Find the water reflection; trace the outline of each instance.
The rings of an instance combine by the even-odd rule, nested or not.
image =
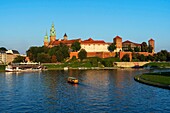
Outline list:
[[[88,112],[143,112],[152,112],[157,110],[160,111],[165,111],[165,112],[170,110],[169,105],[169,96],[170,92],[167,90],[157,88],[141,84],[134,81],[133,78],[135,75],[151,71],[149,70],[138,70],[134,69],[126,70],[119,69],[117,70],[79,70],[57,71],[45,71],[38,73],[0,73],[0,110],[3,112],[19,112],[17,111],[26,112]],[[67,83],[67,79],[69,76],[73,76],[79,79],[79,84],[71,84]]]

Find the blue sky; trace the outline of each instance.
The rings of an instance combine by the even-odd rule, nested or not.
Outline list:
[[[170,0],[0,0],[0,47],[5,47],[8,49],[17,49],[20,53],[24,53],[32,46],[42,46],[44,36],[47,30],[49,36],[50,28],[53,21],[54,23],[57,35],[57,38],[62,38],[65,32],[67,34],[69,39],[79,38],[83,39],[87,39],[91,37],[98,40],[104,40],[107,42],[112,42],[113,38],[118,35],[122,37],[123,41],[128,40],[139,43],[146,42],[151,38],[155,40],[157,52],[163,49],[170,51]]]

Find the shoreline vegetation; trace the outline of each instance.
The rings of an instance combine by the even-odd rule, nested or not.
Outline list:
[[[135,76],[134,79],[135,81],[145,84],[153,86],[162,88],[166,89],[170,89],[170,72],[160,72],[156,73],[147,73],[140,75]]]
[[[48,70],[60,70],[75,69],[120,69],[124,68],[122,69],[138,68],[153,69],[159,69],[166,68],[170,68],[170,62],[151,62],[146,64],[142,66],[136,67],[119,67],[116,65],[115,65],[114,61],[111,61],[107,60],[105,61],[93,61],[93,62],[91,61],[75,62],[58,63],[43,63],[42,65],[46,67],[47,67]],[[134,63],[132,62],[125,62],[125,64],[128,63]]]
[[[103,61],[93,60],[81,61],[83,62],[79,61],[70,62],[60,63],[42,63],[41,65],[46,67],[48,71],[49,70],[60,70],[77,69],[81,70],[90,69],[127,69],[136,68],[153,69],[157,69],[170,68],[170,62],[151,62],[146,64],[142,66],[132,67],[125,67],[121,66],[117,67],[119,66],[115,63],[116,61],[113,59],[114,60],[106,59]],[[5,71],[5,66],[7,65],[0,65],[0,71]],[[123,62],[126,64],[131,63],[131,64],[135,62]],[[119,63],[121,64],[123,63],[121,62]],[[118,63],[120,62],[117,62]]]

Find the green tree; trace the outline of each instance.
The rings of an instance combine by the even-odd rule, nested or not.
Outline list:
[[[6,51],[8,50],[4,47],[2,47],[1,46],[0,51]]]
[[[48,54],[44,53],[38,53],[37,58],[37,62],[46,63],[50,63],[51,62],[51,58]]]
[[[134,50],[136,52],[140,52],[140,48],[139,47],[135,47]]]
[[[155,57],[154,59],[154,56],[148,55],[147,58],[148,61],[154,61]]]
[[[151,53],[153,52],[153,48],[150,44],[148,47],[148,52]]]
[[[58,62],[60,62],[64,61],[64,55],[62,51],[63,50],[58,50],[56,56]]]
[[[133,52],[133,48],[132,50],[131,45],[128,45],[128,51]]]
[[[61,51],[65,60],[67,58],[69,57],[69,47],[67,45],[60,43],[59,47],[59,51]]]
[[[30,47],[29,50],[26,51],[28,57],[29,57],[31,61],[37,61],[38,47]]]
[[[57,54],[55,53],[59,50],[59,46],[55,46],[51,48],[50,48],[48,52],[49,55],[52,56]]]
[[[78,52],[78,57],[82,62],[83,60],[83,59],[87,58],[87,53],[85,49],[81,49],[79,53]]]
[[[13,61],[13,63],[17,63],[24,62],[25,61],[25,57],[21,56],[17,56]]]
[[[147,52],[148,51],[148,47],[146,42],[143,42],[141,45],[141,52]]]
[[[141,56],[137,53],[134,53],[133,51],[132,56],[132,60],[135,61],[139,61],[139,56]]]
[[[161,51],[157,53],[157,60],[160,61],[167,61],[168,57],[169,52],[168,54],[167,50],[161,50]]]
[[[138,56],[138,59],[141,61],[145,61],[146,57],[145,59],[145,56],[142,54]]]
[[[115,50],[116,48],[116,47],[115,43],[112,43],[112,44],[108,46],[108,50],[111,52]]]
[[[101,63],[106,67],[113,67],[113,61],[110,59],[102,59]]]
[[[125,54],[122,58],[121,60],[125,62],[129,62],[130,60],[129,54]]]
[[[73,43],[72,43],[71,47],[74,52],[76,52],[80,50],[81,48],[80,42],[76,41]]]

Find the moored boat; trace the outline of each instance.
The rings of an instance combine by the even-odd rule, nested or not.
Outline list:
[[[36,63],[14,63],[16,64],[7,65],[5,69],[6,72],[28,72],[37,71],[41,71],[43,68],[40,64]]]
[[[78,79],[74,77],[68,77],[68,81],[69,83],[78,84]]]

